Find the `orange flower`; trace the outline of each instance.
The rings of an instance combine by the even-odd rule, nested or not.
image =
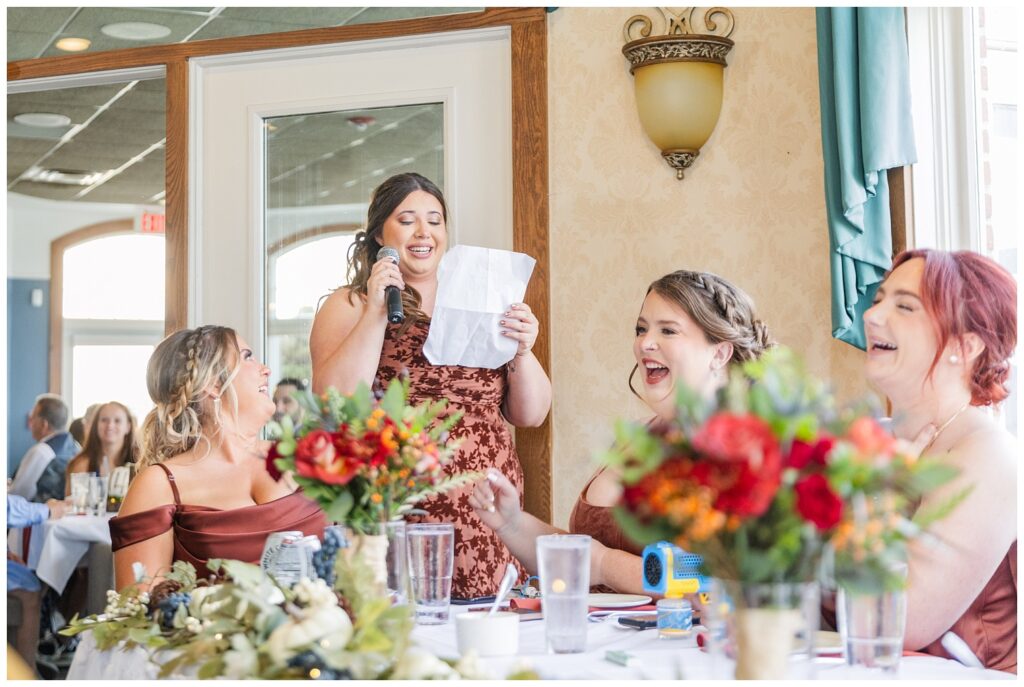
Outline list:
[[[378,504],[382,503],[384,497],[379,493],[374,493],[370,495],[370,499],[373,503]]]
[[[394,439],[395,431],[394,426],[388,425],[380,433],[380,444],[389,451],[397,451],[399,447],[398,442]]]

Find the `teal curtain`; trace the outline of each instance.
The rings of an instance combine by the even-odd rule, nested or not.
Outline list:
[[[871,305],[874,293],[891,263],[892,243],[886,170],[916,162],[910,103],[909,69],[903,8],[817,8],[816,13],[826,207],[829,229],[833,336],[864,350],[863,312]]]

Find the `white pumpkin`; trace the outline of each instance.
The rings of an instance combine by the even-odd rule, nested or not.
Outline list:
[[[301,618],[290,617],[273,631],[267,641],[267,652],[275,663],[283,663],[296,654],[308,648],[315,642],[326,640],[331,648],[344,647],[352,637],[353,631],[351,621],[345,611],[337,606],[320,606],[306,610]]]

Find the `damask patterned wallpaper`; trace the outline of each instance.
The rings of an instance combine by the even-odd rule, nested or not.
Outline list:
[[[645,418],[651,413],[629,393],[626,380],[634,363],[631,351],[634,324],[649,282],[678,268],[713,271],[731,280],[753,296],[761,316],[779,340],[806,356],[812,371],[831,380],[844,399],[871,393],[860,375],[862,353],[830,337],[828,242],[823,192],[814,8],[735,8],[734,49],[726,67],[724,107],[716,130],[683,181],[678,180],[639,126],[627,62],[621,53],[623,24],[642,8],[560,8],[549,16],[549,91],[553,384],[553,483],[555,524],[565,527],[579,492],[594,471],[596,455],[609,446],[615,417]]]

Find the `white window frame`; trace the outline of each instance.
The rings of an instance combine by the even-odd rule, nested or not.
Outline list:
[[[912,167],[913,217],[907,232],[907,248],[928,247],[949,251],[969,250],[988,255],[983,239],[985,229],[979,172],[980,144],[979,140],[980,100],[977,95],[981,67],[975,59],[974,7],[908,7],[906,11],[914,129],[919,162]],[[1010,392],[1012,400],[1017,396],[1021,353],[1019,346],[1011,360]],[[993,411],[993,417],[1008,427],[1004,404]],[[1017,401],[1017,427],[1021,426],[1021,404]]]
[[[946,250],[970,249],[981,252],[980,200],[979,196],[977,108],[964,108],[964,102],[974,102],[977,68],[973,58],[973,31],[969,7],[907,7],[907,16],[912,110],[918,159],[912,170],[913,221],[907,237],[908,247],[926,246]]]
[[[97,345],[108,346],[131,345],[156,345],[162,340],[164,333],[164,321],[80,319],[64,319],[62,347],[62,387],[69,408],[74,408],[74,386],[73,353],[75,345]],[[93,402],[103,401],[112,399],[93,399]]]

